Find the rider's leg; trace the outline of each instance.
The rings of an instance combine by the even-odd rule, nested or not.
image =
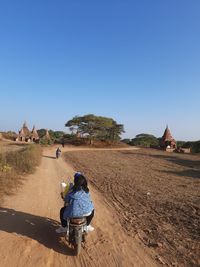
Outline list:
[[[64,208],[61,208],[60,213],[60,217],[61,225],[64,227],[68,226],[67,225],[67,221],[63,219],[65,218],[63,218],[64,212],[66,207],[62,207]]]
[[[90,215],[86,217],[87,225],[91,225],[90,224],[94,216],[94,210],[93,210]]]

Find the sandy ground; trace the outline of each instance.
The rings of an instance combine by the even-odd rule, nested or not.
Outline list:
[[[150,250],[155,253],[154,257],[167,266],[195,267],[200,266],[200,163],[200,155],[169,153],[153,149],[140,149],[129,151],[82,151],[66,153],[65,157],[67,162],[85,174],[89,179],[93,186],[99,191],[118,214],[121,225],[127,232],[134,237],[138,237]]]
[[[88,235],[86,246],[83,248],[79,257],[74,257],[71,250],[65,242],[63,234],[59,235],[54,232],[58,225],[59,210],[63,203],[60,197],[60,181],[69,177],[73,177],[74,171],[71,166],[64,162],[62,158],[56,160],[54,157],[54,150],[49,149],[45,149],[43,155],[42,163],[34,175],[28,176],[22,187],[12,196],[6,198],[0,210],[0,267],[31,266],[44,267],[51,266],[55,267],[60,266],[111,266],[138,266],[149,266],[158,266],[158,263],[153,261],[145,249],[134,239],[126,234],[122,229],[115,211],[105,203],[102,195],[90,186],[93,200],[95,205],[96,215],[92,223],[96,230]]]

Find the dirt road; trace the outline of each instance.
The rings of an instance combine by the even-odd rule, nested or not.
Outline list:
[[[69,177],[73,177],[74,171],[71,166],[67,165],[62,158],[56,160],[54,157],[54,150],[46,149],[43,154],[42,162],[35,174],[28,177],[21,188],[17,190],[16,194],[5,199],[3,207],[0,207],[0,257],[1,267],[7,267],[38,266],[36,267],[50,266],[54,267],[61,266],[111,266],[149,266],[158,266],[138,243],[127,235],[125,233],[118,222],[118,219],[112,208],[107,206],[101,195],[90,186],[92,197],[94,201],[96,211],[96,215],[93,221],[94,231],[88,235],[86,247],[81,252],[79,257],[72,256],[72,252],[65,243],[63,234],[59,235],[54,232],[59,223],[59,210],[62,205],[62,201],[59,194],[60,192],[59,182],[64,178]]]

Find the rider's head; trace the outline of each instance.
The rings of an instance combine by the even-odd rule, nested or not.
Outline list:
[[[85,177],[79,172],[77,172],[76,174],[75,172],[74,179],[74,186],[73,190],[76,191],[80,191],[82,188],[85,192],[89,192],[89,190],[87,186],[87,181]]]
[[[82,175],[82,173],[80,172],[76,172],[74,175],[74,184],[76,179],[77,180],[80,175]]]

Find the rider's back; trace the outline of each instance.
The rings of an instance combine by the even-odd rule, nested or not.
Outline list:
[[[68,218],[79,217],[83,216],[91,212],[94,208],[92,201],[90,197],[90,193],[88,191],[87,193],[83,190],[79,190],[81,191],[73,191],[68,194],[65,200],[67,201],[68,205],[64,213],[64,218]]]

